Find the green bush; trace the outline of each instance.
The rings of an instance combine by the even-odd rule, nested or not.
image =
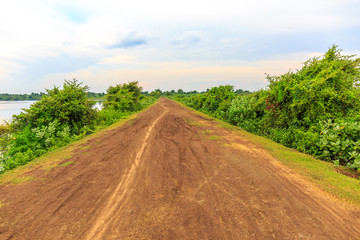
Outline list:
[[[248,95],[235,96],[231,86],[221,86],[217,88],[212,88],[208,93],[195,95],[188,97],[181,96],[176,99],[191,107],[227,121],[234,125],[239,126],[251,132],[268,137],[284,145],[315,156],[326,161],[331,161],[356,169],[360,169],[360,65],[360,58],[355,58],[351,55],[347,56],[342,55],[338,47],[334,45],[321,57],[313,58],[305,62],[303,67],[295,72],[290,72],[277,76],[267,76],[269,83],[268,88]]]
[[[222,119],[227,119],[228,115],[227,112],[230,106],[231,102],[235,97],[236,95],[233,90],[233,86],[228,85],[224,86],[214,87],[207,92],[202,94],[188,95],[189,96],[181,95],[174,98],[178,100],[189,106],[199,110],[212,116]]]
[[[268,77],[269,83],[268,95],[266,99],[266,113],[262,121],[264,129],[270,129],[268,136],[276,141],[299,150],[313,155],[324,160],[331,161],[354,168],[358,168],[360,159],[358,146],[359,132],[359,122],[355,118],[360,109],[360,94],[359,90],[360,76],[360,59],[353,56],[343,56],[337,46],[333,46],[323,57],[311,59],[305,62],[303,68],[295,72],[291,72],[278,76]]]
[[[213,115],[213,116],[220,117],[220,118],[224,115],[224,111],[226,111],[229,106],[230,102],[235,98],[235,94],[233,91],[233,86],[227,85],[225,86],[213,87],[210,91],[206,93],[202,99],[203,101],[201,109]]]
[[[31,128],[45,126],[56,120],[58,121],[60,125],[65,125],[70,127],[72,133],[78,134],[84,126],[89,126],[93,127],[95,124],[95,120],[97,116],[97,112],[93,107],[95,102],[89,100],[87,97],[88,86],[84,86],[75,79],[71,81],[64,80],[63,89],[56,87],[50,90],[47,89],[47,95],[43,95],[40,101],[33,103],[30,108],[25,110],[18,115],[15,115],[13,119],[12,126],[15,130],[15,131],[23,129],[27,126],[31,125]]]
[[[343,56],[337,46],[333,46],[322,58],[314,58],[305,62],[303,68],[295,72],[291,72],[278,76],[267,76],[269,81],[267,103],[267,119],[269,127],[275,127],[286,128],[293,126],[309,128],[320,121],[332,118],[346,117],[356,109],[360,109],[360,94],[358,86],[360,82],[360,58],[353,59],[353,56]]]
[[[321,132],[319,141],[317,145],[319,149],[318,157],[330,161],[334,161],[343,165],[353,168],[359,168],[360,160],[360,123],[345,119],[341,119],[333,120],[329,119],[320,123]]]
[[[260,134],[260,132],[264,130],[261,127],[261,120],[265,113],[264,104],[262,104],[262,91],[254,94],[244,95],[237,96],[231,103],[228,110],[227,115],[227,119],[231,124],[239,126],[251,132]]]
[[[1,165],[1,171],[7,170],[26,163],[39,156],[51,149],[68,144],[77,135],[87,134],[94,129],[98,112],[93,107],[94,103],[88,99],[87,94],[88,87],[84,86],[75,79],[71,81],[64,80],[63,89],[56,87],[47,91],[47,95],[43,95],[40,101],[36,102],[27,109],[18,115],[14,116],[7,135],[6,148],[0,159]]]
[[[111,108],[112,108],[118,111],[124,112],[128,112],[135,111],[140,109],[140,104],[139,106],[141,92],[142,88],[138,86],[138,81],[134,81],[132,82],[121,84],[119,84],[115,86],[111,86],[108,88],[107,93],[105,96],[105,100],[103,105],[105,109],[111,106]]]

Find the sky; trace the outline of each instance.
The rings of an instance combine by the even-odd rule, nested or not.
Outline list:
[[[301,68],[303,62],[313,57],[322,55],[334,44],[339,45],[344,54],[360,54],[360,0],[354,0],[220,0],[188,0],[176,1],[154,0],[150,1],[140,0],[125,1],[109,0],[31,0],[0,1],[0,93],[25,93],[38,92],[63,84],[64,79],[77,79],[90,87],[92,92],[105,92],[109,86],[138,80],[144,90],[151,91],[158,88],[165,90],[177,89],[202,91],[215,86],[230,84],[236,88],[253,91],[267,87],[266,74],[277,75]]]

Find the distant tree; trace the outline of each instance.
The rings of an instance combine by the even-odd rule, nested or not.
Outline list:
[[[107,94],[105,95],[104,108],[108,108],[111,107],[119,111],[133,111],[138,109],[139,107],[140,96],[141,94],[142,88],[138,85],[138,81],[132,81],[132,82],[121,84],[119,84],[115,86],[110,86],[107,91]]]
[[[162,95],[162,91],[160,89],[156,89],[149,94],[149,95],[153,97],[158,98]]]
[[[187,92],[187,94],[195,94],[199,93],[195,90]]]
[[[153,91],[158,92],[161,94],[164,93],[159,89],[156,89]]]

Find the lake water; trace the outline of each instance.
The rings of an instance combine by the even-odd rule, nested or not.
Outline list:
[[[9,121],[12,117],[12,115],[17,114],[19,114],[23,108],[29,108],[35,101],[0,101],[0,123],[4,121],[3,120]]]
[[[37,101],[0,101],[0,123],[4,122],[2,121],[4,120],[9,121],[12,117],[12,115],[20,113],[22,109],[26,109],[30,107],[30,105]],[[97,102],[94,107],[98,109],[99,110],[101,110],[102,106],[102,102]]]

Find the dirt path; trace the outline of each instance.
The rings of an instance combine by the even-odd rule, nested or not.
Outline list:
[[[97,138],[90,140],[75,152],[71,158],[66,160],[74,163],[45,172],[39,167],[30,173],[36,180],[26,183],[15,185],[0,186],[0,197],[5,203],[0,209],[0,239],[175,239],[360,239],[360,214],[340,207],[333,201],[295,174],[282,166],[262,149],[232,133],[228,130],[217,127],[214,122],[197,115],[175,103],[166,99],[161,99],[155,106],[140,114],[136,119]]]

